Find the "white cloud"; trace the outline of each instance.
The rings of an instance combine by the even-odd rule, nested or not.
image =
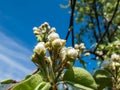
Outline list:
[[[1,77],[0,75],[0,80],[8,78],[18,79],[22,79],[26,74],[30,74],[33,69],[34,65],[30,60],[30,56],[32,55],[32,51],[31,51],[24,46],[19,42],[16,42],[15,40],[1,32],[0,33],[0,73]]]

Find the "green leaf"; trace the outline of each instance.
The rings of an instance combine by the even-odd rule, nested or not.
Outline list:
[[[42,82],[34,89],[37,90],[41,90],[46,84],[46,82]]]
[[[12,79],[9,79],[1,81],[1,84],[8,84],[16,82],[16,81]]]
[[[23,81],[22,81],[14,86],[11,90],[34,90],[39,83],[43,81],[43,78],[41,74],[35,74],[33,75],[27,79]]]
[[[73,82],[65,81],[66,84],[70,85],[74,88],[76,88],[76,90],[96,90],[91,88],[78,84]]]
[[[48,82],[42,82],[34,89],[37,90],[50,90],[51,86],[52,85]]]
[[[96,90],[97,88],[96,82],[95,81],[91,74],[84,69],[83,68],[75,67],[71,69],[68,69],[65,73],[63,77],[63,80],[73,82],[77,84],[79,84],[85,87],[86,87]]]
[[[30,78],[32,75],[28,75],[24,78],[26,79]]]
[[[93,4],[94,1],[92,0],[88,0],[89,5],[90,4]]]
[[[93,77],[95,78],[96,82],[97,83],[99,87],[98,86],[99,90],[105,89],[103,88],[107,87],[112,87],[112,79],[109,73],[105,70],[98,70],[94,73]]]

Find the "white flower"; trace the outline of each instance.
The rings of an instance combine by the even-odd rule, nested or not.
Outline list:
[[[78,51],[75,49],[71,47],[65,48],[67,47],[63,47],[61,50],[59,56],[60,54],[60,58],[63,60],[66,59],[70,60],[69,59],[75,60],[76,59],[78,55]]]
[[[49,26],[48,22],[44,22],[45,27],[46,26]]]
[[[108,15],[106,15],[106,20],[109,21],[110,21],[110,16]]]
[[[82,43],[78,46],[84,46],[84,43]]]
[[[52,41],[59,38],[59,35],[57,33],[53,32],[48,35],[48,40]]]
[[[83,55],[85,56],[90,56],[90,53],[88,52]]]
[[[114,45],[117,47],[115,48],[120,48],[120,41],[118,40],[114,42]]]
[[[33,27],[33,31],[39,30],[37,27]]]
[[[66,57],[67,52],[67,48],[65,47],[63,47],[60,51],[59,55],[62,60],[64,60]]]
[[[61,46],[62,45],[61,40],[62,39],[55,39],[52,43],[53,46]]]
[[[105,11],[104,13],[105,17],[107,14]]]
[[[120,40],[118,40],[114,42],[115,46],[117,43],[119,45],[120,44]]]
[[[120,56],[117,54],[115,53],[111,55],[111,60],[115,61],[119,61],[120,60]]]
[[[97,55],[96,59],[99,60],[100,59]]]
[[[35,46],[34,51],[39,54],[45,54],[46,53],[46,49],[44,45],[44,42],[40,42]]]
[[[39,35],[40,33],[38,28],[36,26],[35,28],[34,26],[33,31],[35,35]]]
[[[51,29],[51,32],[55,32],[56,30],[55,26],[54,28],[53,26]]]
[[[115,68],[120,66],[120,63],[116,62],[112,62],[111,67],[112,65],[112,69],[117,69]]]
[[[120,29],[120,26],[118,26],[118,29]]]
[[[55,49],[55,47],[60,48],[65,45],[66,41],[61,39],[54,39],[56,40],[52,41],[52,45]]]
[[[103,55],[103,52],[101,51],[97,51],[95,52],[99,55]]]
[[[82,43],[79,45],[80,49],[85,49],[85,47],[84,43]]]
[[[48,29],[46,30],[50,30],[51,27],[49,26],[45,27]]]
[[[39,42],[35,47],[35,48],[33,49],[38,50],[46,47],[44,47],[44,42]]]
[[[75,49],[79,49],[79,45],[77,44],[75,44]]]
[[[67,56],[72,59],[76,59],[78,55],[78,51],[75,49],[71,47],[70,46],[67,50]]]

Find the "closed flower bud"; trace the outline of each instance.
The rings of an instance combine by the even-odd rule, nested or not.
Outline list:
[[[75,49],[79,49],[79,45],[77,44],[75,44]]]
[[[120,26],[118,26],[118,29],[120,29]]]
[[[45,45],[46,48],[50,47],[50,42],[46,42]]]
[[[48,22],[44,22],[44,24],[46,27],[49,26]]]
[[[36,31],[40,30],[36,27],[33,27],[33,30],[35,31],[38,30]]]
[[[100,59],[97,55],[96,59],[99,60]]]
[[[31,58],[33,61],[35,59],[35,55],[32,55]]]
[[[51,41],[52,41],[59,38],[59,35],[57,33],[53,32],[48,35],[48,40]]]
[[[120,41],[118,40],[114,42],[114,44],[116,48],[120,48]]]
[[[60,51],[59,55],[62,60],[64,60],[66,57],[67,52],[67,48],[65,47],[63,47]]]
[[[75,60],[76,59],[78,55],[78,51],[75,49],[71,47],[67,49],[67,56],[72,59]]]
[[[103,55],[103,52],[101,51],[96,51],[96,54],[101,55]]]
[[[85,49],[85,47],[84,43],[82,43],[79,45],[80,49]]]
[[[46,29],[49,30],[50,30],[50,26],[47,26]]]
[[[54,28],[53,26],[51,29],[51,32],[55,32],[56,30],[55,26]]]
[[[112,66],[111,64],[113,70],[117,68],[115,67],[119,67],[120,65],[120,63],[116,62],[112,62]]]
[[[34,51],[35,53],[45,55],[46,53],[46,49],[44,45],[44,42],[40,42],[35,46]]]
[[[54,39],[56,40],[52,41],[52,46],[55,48],[60,48],[64,46],[66,42],[65,40],[59,39]]]
[[[31,57],[32,62],[37,63],[38,61],[38,60],[35,55],[34,53]]]
[[[39,35],[40,33],[40,32],[36,30],[35,29],[33,33],[36,35]]]
[[[37,27],[33,27],[33,31],[35,35],[36,35],[40,34],[39,29]]]
[[[112,54],[111,56],[111,60],[119,62],[118,61],[120,60],[120,56],[117,54]]]
[[[88,52],[83,55],[85,56],[90,56],[90,53]]]

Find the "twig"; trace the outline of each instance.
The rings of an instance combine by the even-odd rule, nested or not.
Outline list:
[[[38,68],[32,72],[32,75],[37,73],[39,70],[39,68]]]
[[[64,60],[60,65],[58,69],[57,68],[58,74],[56,77],[55,81],[56,83],[61,74],[67,62],[67,60]]]
[[[115,8],[114,12],[111,19],[108,23],[108,26],[106,27],[106,31],[109,32],[109,28],[112,23],[113,20],[117,12],[120,0],[118,0],[117,3],[116,7]],[[110,42],[109,36],[108,39]]]
[[[118,27],[120,24],[119,22],[118,24],[115,28],[113,32],[112,32],[109,37],[111,40],[111,37],[113,37],[117,31],[118,29]]]
[[[66,36],[66,41],[67,41],[71,31],[72,31],[72,45],[74,48],[74,31],[73,27],[74,19],[74,12],[75,8],[76,0],[71,0],[70,4],[71,2],[71,13],[69,26],[68,32]]]
[[[97,34],[95,28],[96,27],[91,28],[93,29],[93,33],[96,40],[97,43],[98,41],[98,39]],[[93,11],[90,11],[90,19],[93,24],[94,24],[93,17],[92,19],[91,12]]]
[[[97,10],[96,0],[94,0],[94,4],[93,9],[95,13],[95,16],[97,24],[98,30],[100,37],[101,39],[102,35],[100,27],[100,25],[99,21],[100,23],[98,15]]]
[[[111,19],[108,23],[108,25],[106,29],[109,29],[109,27],[111,24],[117,12],[120,0],[118,0],[117,3],[117,4],[114,11]]]

